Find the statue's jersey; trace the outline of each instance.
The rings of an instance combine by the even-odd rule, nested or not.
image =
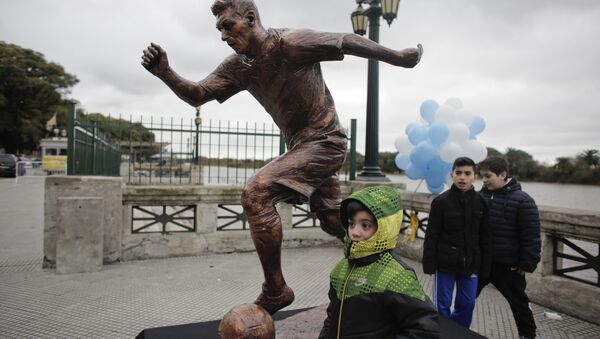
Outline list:
[[[302,143],[329,137],[346,138],[337,116],[333,99],[323,79],[319,62],[343,59],[342,42],[344,34],[324,33],[306,30],[268,29],[268,36],[262,47],[262,52],[252,61],[244,55],[233,54],[225,60],[207,77],[198,83],[215,99],[221,103],[240,91],[247,90],[254,96],[272,117],[277,126],[283,131],[288,148],[292,149]]]

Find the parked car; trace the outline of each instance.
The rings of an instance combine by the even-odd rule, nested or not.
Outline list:
[[[21,157],[18,157],[18,160],[21,164],[22,170],[28,169],[33,167],[32,160],[29,158],[23,156],[19,156]],[[21,172],[20,175],[23,175]],[[21,168],[20,169],[21,171]]]
[[[15,155],[11,154],[0,154],[0,176],[16,177],[16,163],[18,159]]]

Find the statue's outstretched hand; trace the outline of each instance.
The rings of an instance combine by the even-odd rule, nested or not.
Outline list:
[[[165,74],[169,67],[168,59],[167,54],[158,44],[152,43],[143,52],[141,64],[151,73],[160,78],[161,76]]]

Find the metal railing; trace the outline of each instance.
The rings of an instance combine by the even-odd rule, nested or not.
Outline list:
[[[106,161],[98,159],[98,148],[101,146],[112,151],[118,150],[119,157],[118,162],[111,158],[109,175],[120,175],[128,185],[181,184],[206,184],[243,185],[259,169],[267,163],[285,152],[284,137],[274,124],[241,122],[208,121],[208,123],[195,125],[200,119],[149,118],[145,119],[141,116],[136,122],[130,114],[129,119],[107,117],[101,122],[90,122],[80,119],[73,122],[76,137],[72,146],[69,138],[70,154],[69,161],[76,169],[71,174],[91,174],[89,169],[105,168]],[[356,119],[352,119],[349,134],[350,150],[343,168],[338,173],[342,181],[354,179],[356,170]],[[109,146],[107,135],[119,141]],[[118,168],[113,167],[117,163]]]
[[[131,230],[132,234],[141,233],[162,233],[164,234],[178,232],[195,232],[197,227],[196,222],[196,205],[158,205],[156,206],[132,206],[131,223]]]
[[[26,177],[44,177],[50,175],[67,175],[67,165],[66,161],[17,161],[16,165],[15,176],[15,182],[18,182],[19,178]]]
[[[89,175],[112,176],[119,176],[120,164],[120,153],[118,144],[99,130],[97,123],[76,119],[75,103],[69,103],[68,108],[68,130],[67,153],[67,175]]]
[[[598,243],[567,238],[559,235],[554,235],[552,238],[554,242],[553,261],[553,273],[560,276],[595,286],[600,287],[600,244]],[[596,253],[592,253],[594,250]]]

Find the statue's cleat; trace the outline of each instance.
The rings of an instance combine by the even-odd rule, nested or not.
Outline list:
[[[261,293],[253,303],[256,304],[264,308],[269,314],[273,315],[278,311],[288,306],[293,302],[295,297],[292,289],[286,285],[283,291],[280,295],[276,296],[269,296],[267,291],[264,285]]]

